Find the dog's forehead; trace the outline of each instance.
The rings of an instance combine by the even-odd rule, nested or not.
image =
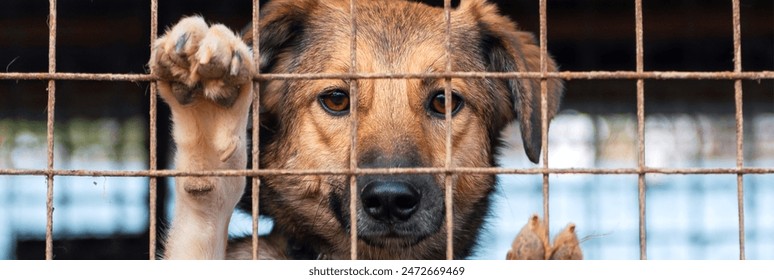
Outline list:
[[[357,1],[355,20],[357,36],[358,56],[368,57],[370,62],[381,64],[389,69],[381,69],[389,71],[443,71],[446,40],[446,23],[443,9],[415,2],[401,1]],[[352,27],[349,17],[349,1],[332,1],[325,5],[321,5],[310,21],[310,45],[322,46],[332,58],[331,62],[347,69],[350,59],[349,49]],[[451,41],[454,52],[475,50],[477,46],[473,43],[479,36],[475,24],[463,15],[452,13]],[[373,65],[358,65],[361,71],[368,70],[361,67],[372,68],[383,68]],[[412,67],[425,69],[409,69]]]

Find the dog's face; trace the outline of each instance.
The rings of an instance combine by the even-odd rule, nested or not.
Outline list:
[[[360,168],[444,167],[446,155],[446,133],[444,79],[362,79],[358,80],[324,79],[312,80],[294,79],[269,81],[261,86],[262,122],[264,142],[261,160],[263,168],[300,169],[348,169],[350,162],[352,107],[357,106],[357,163]],[[444,214],[444,176],[440,174],[357,175],[357,233],[360,240],[358,247],[361,258],[444,258],[446,233]],[[512,120],[519,119],[528,156],[536,162],[540,151],[540,91],[539,80],[451,79],[452,99],[452,165],[456,167],[493,167],[501,131]],[[352,70],[350,48],[351,35],[349,0],[316,1],[275,1],[264,8],[261,23],[261,72],[284,73],[348,73]],[[358,1],[355,16],[357,27],[356,73],[439,73],[445,70],[445,26],[443,9],[402,1]],[[318,244],[329,253],[347,255],[349,248],[350,210],[349,177],[338,175],[310,175],[306,176],[271,176],[264,178],[262,189],[262,210],[273,217],[280,229],[291,235]],[[453,71],[539,71],[539,50],[531,35],[518,31],[512,22],[499,15],[493,5],[479,1],[464,1],[452,13],[451,62]],[[455,258],[468,256],[488,210],[489,196],[495,184],[494,176],[482,174],[452,174],[454,219]],[[549,118],[556,112],[562,87],[560,81],[548,80]],[[352,99],[350,88],[357,87],[357,104]],[[556,68],[549,58],[549,72]]]

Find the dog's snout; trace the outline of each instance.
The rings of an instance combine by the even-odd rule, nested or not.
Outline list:
[[[418,210],[421,199],[421,194],[412,186],[405,182],[389,181],[375,181],[368,184],[363,190],[361,196],[363,207],[370,216],[378,220],[390,222],[406,221]]]

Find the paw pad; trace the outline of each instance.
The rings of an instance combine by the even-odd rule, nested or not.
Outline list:
[[[189,194],[196,197],[199,196],[203,196],[209,193],[213,190],[215,186],[214,182],[210,179],[206,178],[187,178],[181,182],[185,191]]]

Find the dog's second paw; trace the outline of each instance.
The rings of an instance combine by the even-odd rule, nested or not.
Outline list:
[[[200,99],[207,99],[227,108],[231,107],[246,87],[252,86],[251,80],[254,73],[254,64],[252,58],[252,54],[246,44],[232,31],[223,25],[217,23],[209,27],[202,17],[195,16],[182,19],[159,38],[154,46],[149,63],[150,68],[159,76],[162,97],[169,103],[173,101],[185,106]]]
[[[583,260],[583,254],[575,231],[576,226],[571,223],[555,236],[553,244],[549,243],[547,229],[543,221],[535,214],[533,214],[514,240],[511,247],[506,256],[506,260]]]
[[[571,223],[555,237],[549,259],[552,260],[583,260],[583,254],[575,230],[575,225]]]
[[[547,230],[542,220],[538,216],[533,214],[530,218],[525,226],[521,230],[512,243],[512,248],[508,252],[506,256],[506,260],[545,260],[550,247],[547,237]]]

